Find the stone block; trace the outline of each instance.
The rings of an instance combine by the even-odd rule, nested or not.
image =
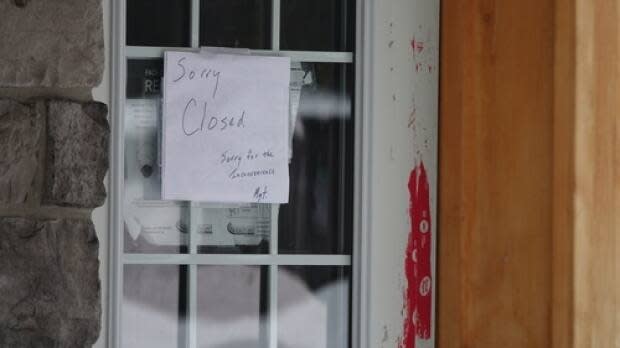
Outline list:
[[[96,102],[81,103],[59,100],[50,100],[45,102],[47,111],[47,128],[46,167],[43,197],[43,204],[47,204],[72,207],[93,208],[100,206],[104,203],[106,195],[103,180],[108,169],[110,128],[107,119],[107,105]]]
[[[94,87],[100,83],[104,67],[104,47],[101,0],[2,0],[0,4],[0,32],[3,36],[0,42],[0,87],[59,87],[63,88],[80,87]]]
[[[0,99],[0,204],[23,204],[36,193],[34,189],[36,176],[40,171],[41,148],[43,139],[44,117],[42,110],[33,103],[21,103],[7,99]]]
[[[74,220],[68,219],[46,220],[23,218],[5,218],[0,218],[0,347],[59,347],[76,348],[91,347],[98,337],[101,324],[100,285],[98,275],[98,242],[92,222],[88,220]]]

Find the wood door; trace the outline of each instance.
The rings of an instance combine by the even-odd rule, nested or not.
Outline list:
[[[620,193],[619,130],[619,1],[476,0],[472,1],[443,0],[442,19],[440,125],[438,347],[620,347],[618,301],[620,297],[618,239]]]

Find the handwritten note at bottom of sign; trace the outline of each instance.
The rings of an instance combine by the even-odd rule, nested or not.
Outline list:
[[[223,54],[201,54],[181,52],[165,52],[162,146],[162,198],[168,200],[184,200],[214,202],[246,202],[287,203],[289,190],[288,156],[290,59],[285,57],[265,57]]]

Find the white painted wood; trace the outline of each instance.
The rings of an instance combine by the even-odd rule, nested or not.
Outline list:
[[[268,50],[250,50],[250,54],[257,55],[275,55],[289,57],[295,62],[312,62],[321,63],[325,62],[338,63],[353,63],[353,54],[350,52],[332,52],[310,51],[290,51]],[[158,47],[136,46],[128,46],[126,50],[128,58],[162,58],[165,51],[197,51],[197,48],[187,47]]]
[[[276,52],[280,50],[280,23],[281,5],[280,0],[272,0],[272,23],[271,30],[272,28],[271,38],[272,42],[271,43],[272,50]]]
[[[122,261],[125,264],[140,264],[201,265],[279,265],[290,266],[297,265],[320,266],[351,266],[351,256],[347,255],[294,255],[282,254],[278,255],[272,254],[148,254],[144,254],[124,254]]]
[[[195,48],[199,47],[200,29],[200,0],[191,0],[191,28],[190,35],[191,47]]]
[[[353,347],[369,348],[370,326],[369,320],[370,294],[370,257],[369,237],[370,230],[368,220],[371,205],[370,186],[370,154],[369,150],[371,147],[370,114],[372,103],[372,82],[370,74],[372,67],[372,43],[370,39],[372,30],[371,0],[359,0],[356,7],[356,54],[355,75],[356,79],[355,94],[355,111],[356,115],[355,132],[355,201],[353,252],[353,260],[352,275],[351,342]]]
[[[408,179],[413,168],[423,161],[429,177],[431,196],[432,234],[436,236],[437,168],[439,6],[439,0],[395,0],[388,2],[372,2],[367,15],[371,30],[366,40],[370,45],[370,61],[364,76],[371,89],[365,96],[372,100],[366,101],[370,119],[365,136],[368,146],[370,168],[363,184],[367,190],[364,200],[370,205],[363,210],[368,237],[367,243],[368,273],[365,282],[369,288],[368,293],[361,295],[369,299],[367,318],[368,343],[364,347],[397,347],[403,335],[403,292],[407,284],[404,272],[405,250],[410,229]],[[414,38],[423,43],[425,49],[414,56],[411,42]],[[416,348],[434,347],[434,329],[431,339],[417,342]],[[432,258],[437,253],[433,238]],[[433,262],[432,274],[435,281],[435,268]],[[433,299],[437,287],[433,283]]]
[[[125,98],[125,80],[126,70],[125,47],[125,0],[110,1],[111,25],[110,55],[111,67],[110,71],[111,81],[110,87],[111,97],[109,106],[110,114],[109,118],[112,131],[111,140],[110,172],[111,182],[108,198],[110,202],[110,213],[109,263],[109,303],[107,307],[108,315],[108,347],[116,348],[121,347],[121,307],[123,284],[121,254],[122,256],[122,234],[119,232],[123,230],[122,215],[122,202],[124,161],[122,160],[124,152],[123,123],[124,125],[123,113]]]

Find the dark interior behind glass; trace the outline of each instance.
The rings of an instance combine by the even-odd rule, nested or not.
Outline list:
[[[156,46],[179,47],[186,47],[190,45],[190,24],[191,2],[188,0],[126,0],[127,19],[126,24],[126,44],[129,46]]]

